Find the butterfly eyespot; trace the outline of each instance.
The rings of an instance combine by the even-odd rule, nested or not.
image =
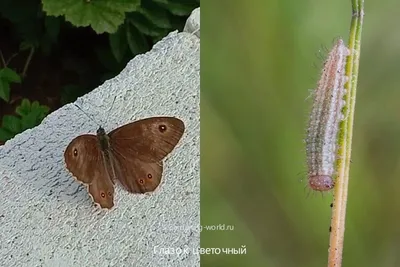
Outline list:
[[[106,197],[106,194],[103,192],[101,192],[101,197],[104,198]]]
[[[147,176],[149,179],[152,179],[152,174],[149,173]]]
[[[112,197],[112,194],[109,190],[108,195],[110,197]]]
[[[73,155],[76,157],[78,154],[78,150],[75,148],[73,151]]]
[[[139,183],[142,184],[144,184],[144,180],[143,179],[139,179]]]
[[[164,124],[160,125],[159,126],[159,131],[163,133],[163,131],[164,133],[167,129],[166,125],[162,125]]]

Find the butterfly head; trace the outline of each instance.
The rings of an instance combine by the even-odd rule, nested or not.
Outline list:
[[[105,128],[99,127],[97,131],[98,132],[96,132],[98,137],[102,137],[102,136],[106,135],[106,133],[104,129]]]

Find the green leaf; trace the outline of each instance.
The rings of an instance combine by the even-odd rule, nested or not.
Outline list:
[[[50,110],[51,109],[47,106],[43,105],[40,108],[41,113],[40,114],[40,122],[47,116]]]
[[[126,32],[128,44],[131,51],[133,55],[135,55],[143,53],[149,50],[149,45],[144,35],[134,26],[130,24],[128,24],[126,28]]]
[[[21,123],[20,119],[15,116],[11,115],[4,115],[3,118],[2,124],[2,128],[6,129],[12,133],[13,133],[17,134],[21,132]]]
[[[10,82],[19,83],[21,82],[21,77],[13,70],[7,67],[6,67],[0,70],[0,79],[7,82],[12,83]]]
[[[10,90],[9,83],[0,79],[0,99],[1,97],[4,101],[8,102],[9,100],[10,94]]]
[[[24,114],[22,115],[21,116],[21,131],[23,131],[27,129],[32,128],[38,125],[48,113],[50,109],[46,106],[44,105],[40,105],[39,101],[35,101],[30,104],[28,99],[23,99],[20,105],[20,106],[17,107],[16,112],[19,114]]]
[[[161,7],[161,6],[156,4],[152,1],[144,1],[141,6],[138,10],[139,14],[140,13],[150,21],[156,26],[162,28],[170,29],[172,26],[170,20],[170,14],[166,9]]]
[[[31,105],[29,99],[23,99],[21,103],[16,109],[16,113],[21,116],[25,116],[29,114],[31,110]]]
[[[27,115],[21,118],[21,127],[22,127],[21,131],[24,131],[28,129],[32,128],[36,126],[40,123],[39,116],[40,111],[38,110],[33,110],[32,112]]]
[[[21,77],[13,70],[9,68],[5,67],[6,68],[0,69],[0,98],[1,98],[7,102],[9,101],[10,95],[10,82],[19,83],[21,82]]]
[[[46,106],[41,104],[37,101],[31,102],[27,99],[23,99],[20,105],[16,109],[16,113],[21,117],[17,117],[12,115],[7,115],[3,116],[2,122],[2,126],[0,129],[0,140],[5,141],[10,139],[19,133],[27,129],[32,128],[38,125],[48,113],[50,109]]]
[[[33,103],[32,101],[31,107],[31,111],[38,110],[40,110],[40,106],[38,101],[34,101]]]
[[[48,15],[55,16],[59,16],[64,15],[66,20],[79,27],[82,26],[91,26],[97,34],[106,32],[113,33],[117,31],[118,26],[122,24],[125,18],[125,13],[128,12],[134,11],[140,6],[140,0],[85,0],[87,1],[79,0],[42,0],[43,9]]]
[[[6,129],[2,128],[0,128],[0,141],[6,142],[5,141],[9,140],[15,136],[15,134]]]
[[[109,34],[109,41],[112,52],[115,58],[118,62],[121,62],[128,48],[127,40],[125,32],[126,32],[126,28],[124,24],[118,28],[117,32],[113,34]]]
[[[144,16],[137,12],[133,12],[135,13],[130,13],[127,15],[127,19],[129,23],[133,25],[141,32],[146,35],[153,36],[153,37],[158,36],[165,34],[169,32],[169,29],[166,29],[160,28],[156,26],[149,20]]]
[[[170,1],[162,0],[152,0],[155,2],[159,4],[167,9],[173,14],[179,16],[187,16],[196,8],[200,6],[195,1],[179,0],[168,0]]]

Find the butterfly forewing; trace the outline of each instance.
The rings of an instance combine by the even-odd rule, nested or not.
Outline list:
[[[94,176],[94,172],[93,165],[102,165],[102,156],[98,146],[98,141],[96,136],[92,135],[85,134],[77,137],[73,139],[64,152],[64,156],[67,169],[74,175],[77,180],[83,183],[88,184],[93,180]],[[88,164],[89,161],[92,164]]]
[[[110,178],[109,172],[105,163],[103,154],[100,148],[98,138],[94,135],[83,135],[76,138],[69,144],[64,153],[65,162],[67,168],[79,182],[84,183],[88,188],[88,192],[92,197],[94,202],[98,204],[103,208],[110,208],[114,205],[113,201],[114,195],[114,186]]]
[[[169,154],[178,143],[184,132],[184,123],[179,119],[171,117],[154,117],[136,121],[128,124],[116,129],[109,134],[110,140],[110,145],[112,150],[124,157],[138,159],[144,162],[159,162]]]

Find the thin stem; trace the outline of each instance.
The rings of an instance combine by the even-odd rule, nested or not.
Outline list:
[[[18,55],[18,53],[14,53],[7,61],[5,64],[6,64],[7,67],[8,65],[14,57]]]
[[[18,55],[18,53],[14,53],[7,61],[7,63],[5,60],[2,52],[0,49],[0,58],[4,68],[6,68],[13,58]]]
[[[33,54],[35,50],[36,49],[32,46],[30,50],[30,52],[26,62],[24,66],[24,68],[21,76],[24,77],[26,76],[26,73],[29,65],[33,56]]]
[[[1,50],[0,51],[0,58],[2,63],[5,69],[6,66],[7,68],[7,65],[3,56],[3,54]]]
[[[344,241],[345,221],[348,190],[349,175],[351,155],[351,150],[353,130],[356,95],[360,54],[361,36],[364,11],[364,0],[352,0],[352,18],[349,37],[349,48],[351,52],[346,65],[346,76],[350,78],[345,86],[347,93],[345,97],[346,104],[343,111],[346,116],[340,125],[339,138],[339,145],[337,166],[338,174],[336,180],[334,195],[334,200],[332,209],[331,228],[328,263],[328,267],[340,267],[342,263],[343,245]]]

